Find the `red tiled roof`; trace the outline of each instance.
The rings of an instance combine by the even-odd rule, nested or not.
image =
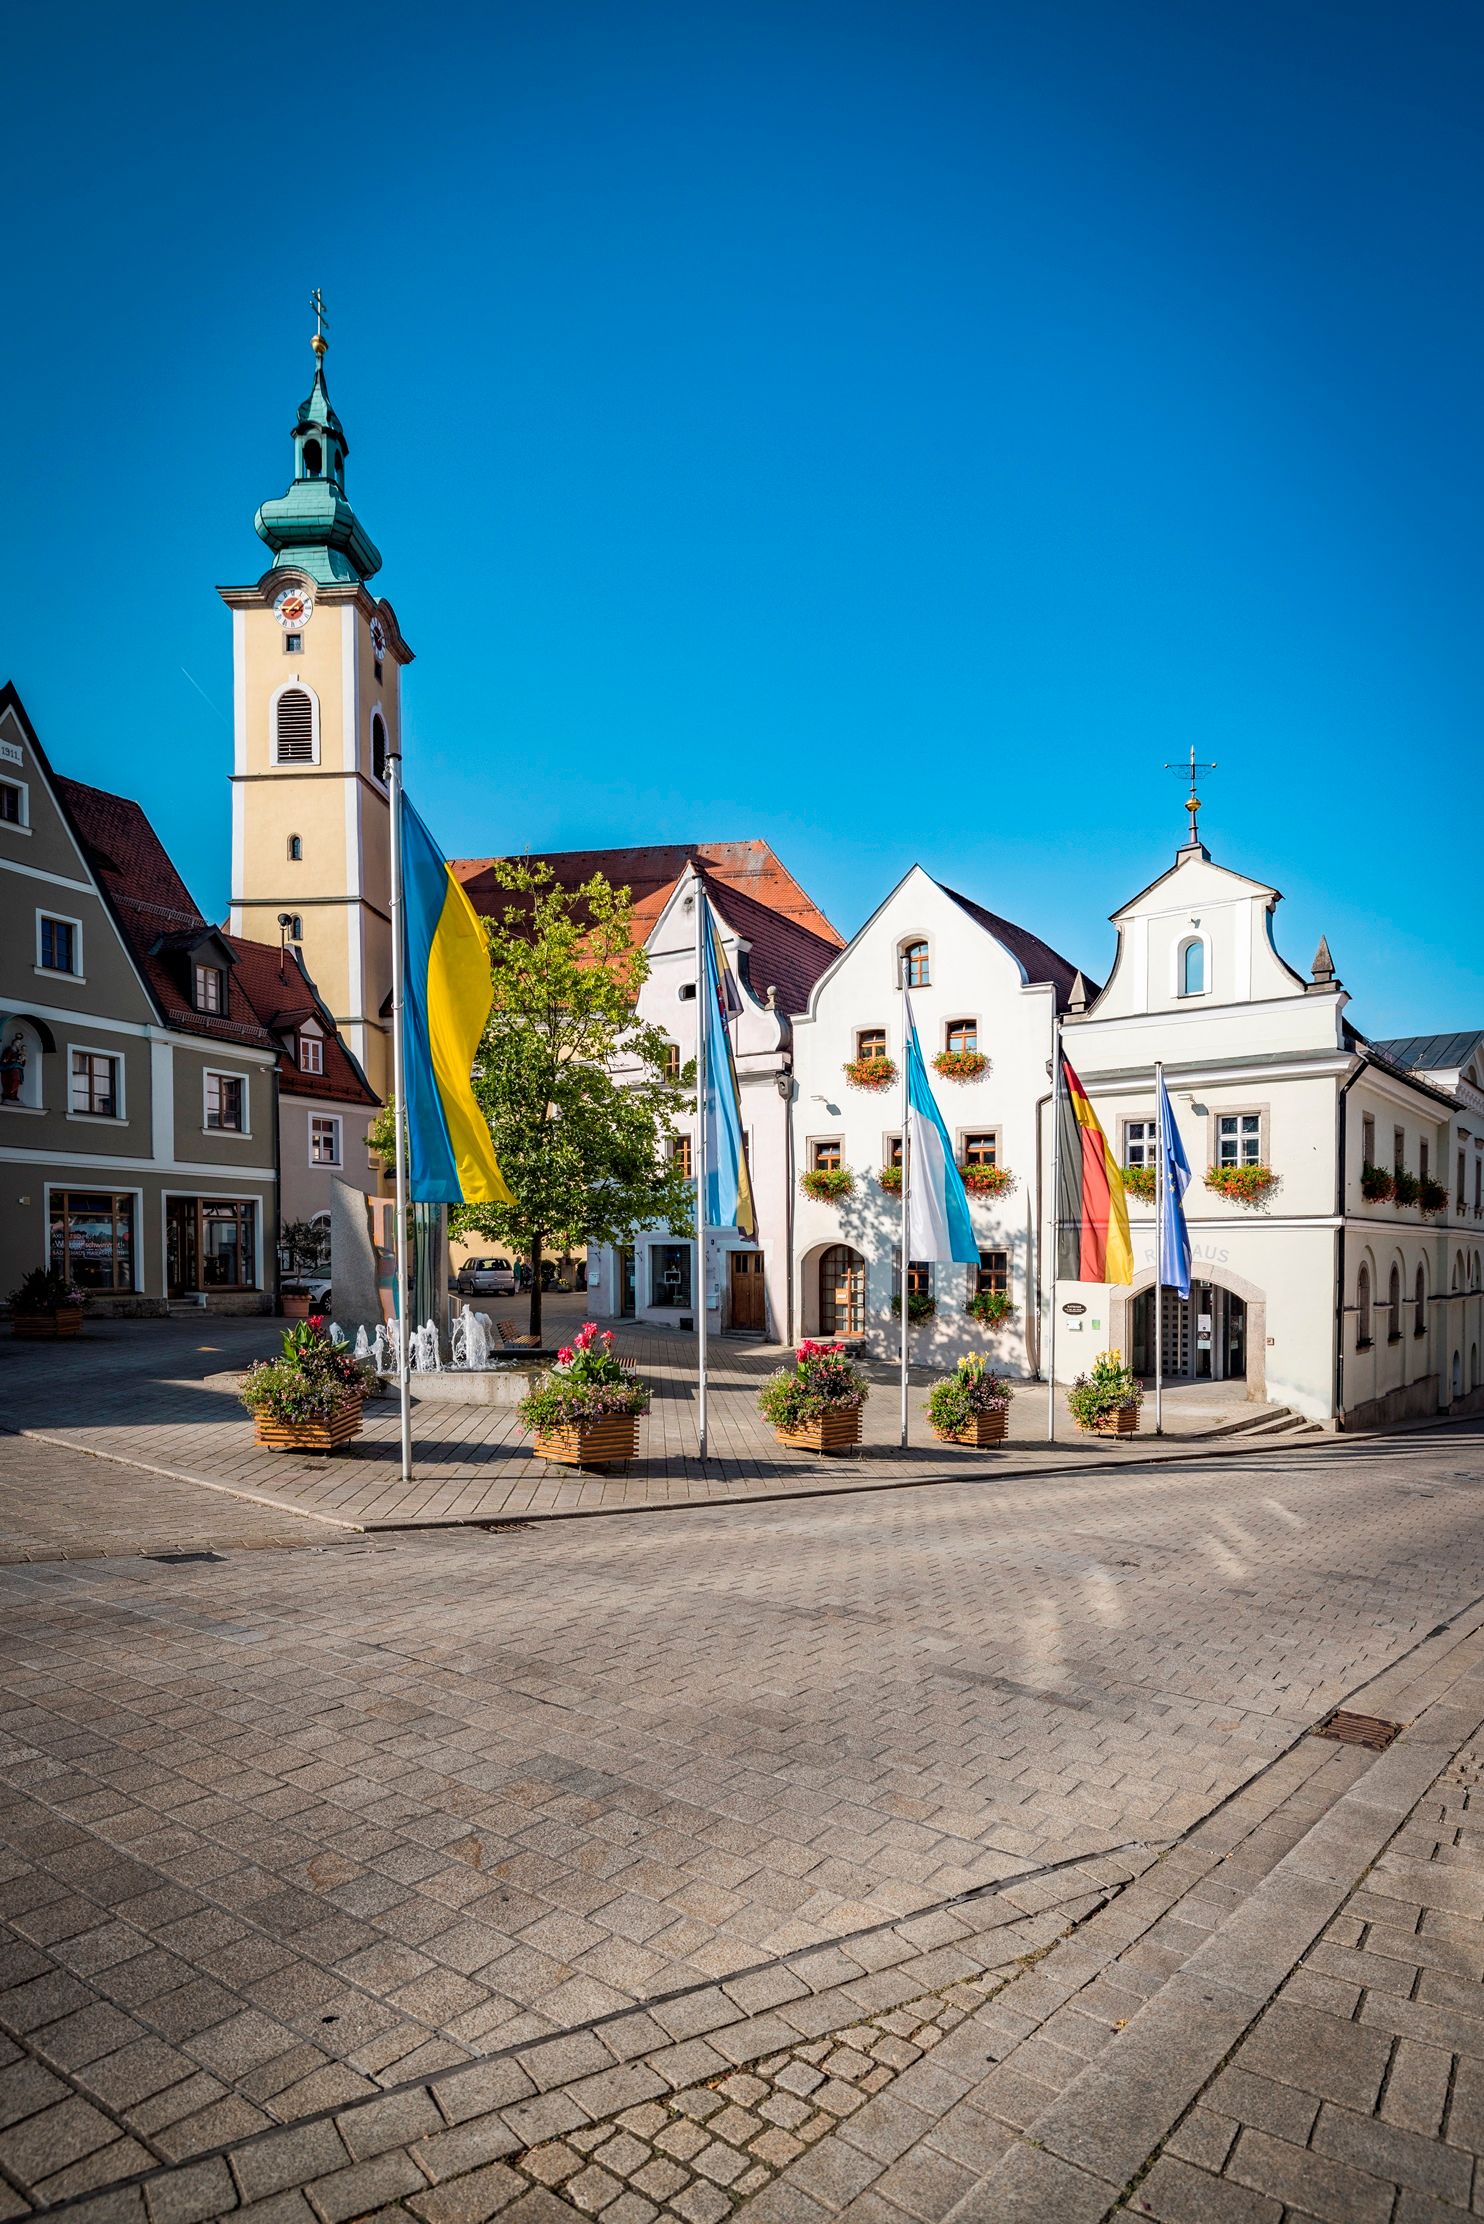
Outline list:
[[[128,947],[167,1024],[183,1032],[241,1046],[278,1051],[281,1086],[290,1093],[378,1103],[335,1033],[333,1023],[293,954],[227,934],[201,915],[142,808],[136,802],[58,775],[56,787]],[[216,936],[237,961],[225,968],[227,1007],[223,1014],[200,1013],[189,1003],[190,952],[206,936]],[[325,1030],[324,1075],[303,1075],[273,1029],[300,1016],[317,1016]]]
[[[753,993],[762,1001],[769,987],[777,987],[779,1005],[788,1012],[802,1011],[814,982],[843,947],[843,938],[762,840],[731,843],[676,844],[538,854],[527,861],[547,866],[560,886],[573,890],[600,873],[613,885],[628,887],[634,900],[633,927],[636,943],[646,940],[687,867],[694,863],[704,871],[712,894],[731,927],[753,944],[748,971]],[[492,859],[455,859],[450,866],[480,913],[494,916],[515,900],[495,883]]]

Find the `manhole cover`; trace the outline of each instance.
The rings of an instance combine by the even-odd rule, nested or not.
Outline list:
[[[1397,1736],[1403,1725],[1379,1718],[1340,1710],[1330,1717],[1313,1733],[1318,1736],[1376,1751],[1385,1750]]]

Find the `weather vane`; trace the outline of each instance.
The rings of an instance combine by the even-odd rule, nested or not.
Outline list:
[[[317,356],[322,360],[328,345],[324,333],[328,320],[320,288],[316,286],[311,292],[310,305],[316,317],[316,332],[311,341],[311,346]]]
[[[1198,815],[1201,804],[1196,790],[1198,774],[1213,772],[1218,768],[1215,761],[1198,763],[1193,744],[1189,752],[1188,763],[1166,763],[1164,769],[1189,778],[1189,792],[1185,805],[1190,820],[1188,846],[1199,846]]]

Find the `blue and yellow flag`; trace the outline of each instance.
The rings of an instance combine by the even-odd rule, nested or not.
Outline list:
[[[400,798],[403,899],[404,1080],[410,1198],[416,1202],[516,1203],[499,1167],[488,1126],[471,1089],[471,1070],[492,1003],[489,958],[483,927],[467,895],[404,793]]]
[[[742,1008],[741,997],[728,965],[709,903],[698,889],[704,912],[704,1005],[700,1023],[705,1027],[706,1102],[704,1108],[707,1195],[702,1201],[704,1225],[709,1228],[736,1228],[740,1234],[756,1238],[756,1217],[741,1114],[739,1089],[728,1023]]]

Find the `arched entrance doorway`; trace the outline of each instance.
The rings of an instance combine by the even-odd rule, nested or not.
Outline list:
[[[1160,1307],[1163,1375],[1166,1382],[1245,1379],[1247,1372],[1248,1322],[1246,1300],[1216,1283],[1192,1281],[1190,1298],[1186,1299],[1168,1287],[1160,1292]],[[1133,1300],[1130,1360],[1136,1374],[1147,1377],[1155,1372],[1154,1322],[1156,1293],[1150,1287]]]
[[[1219,1277],[1197,1271],[1193,1275],[1189,1300],[1169,1288],[1158,1292],[1163,1374],[1166,1382],[1245,1381],[1249,1399],[1266,1399],[1266,1303],[1263,1291],[1223,1268]],[[1110,1292],[1110,1341],[1126,1355],[1136,1375],[1147,1378],[1154,1374],[1156,1301],[1152,1270],[1144,1269],[1129,1288]]]
[[[819,1261],[818,1310],[820,1334],[826,1337],[863,1334],[865,1327],[865,1262],[862,1255],[847,1245],[833,1245],[824,1251]]]

